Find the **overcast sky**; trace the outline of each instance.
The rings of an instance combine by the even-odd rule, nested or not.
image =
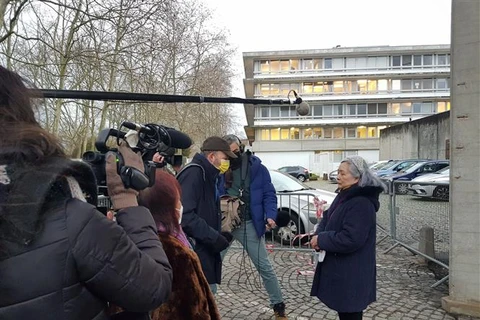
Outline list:
[[[243,69],[242,52],[273,50],[306,49],[317,49],[332,48],[339,44],[343,47],[389,45],[449,44],[451,23],[451,0],[298,0],[294,1],[262,0],[200,0],[213,11],[212,19],[218,27],[227,29],[230,34],[230,43],[239,49],[233,63],[238,72],[238,76],[235,82],[234,96],[244,98],[244,94],[242,80],[244,76]],[[244,117],[243,106],[238,105],[239,116]]]

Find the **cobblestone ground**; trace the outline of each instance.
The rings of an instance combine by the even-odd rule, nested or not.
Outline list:
[[[448,295],[448,283],[441,284],[435,288],[430,288],[437,280],[432,272],[424,265],[420,265],[418,256],[414,256],[408,251],[400,247],[394,249],[387,254],[382,253],[392,245],[386,240],[377,245],[377,302],[373,303],[365,312],[364,319],[431,319],[436,320],[445,319],[480,320],[475,318],[465,317],[455,317],[446,313],[441,307],[441,298]],[[268,297],[255,270],[248,257],[242,250],[232,248],[227,254],[224,260],[222,284],[218,287],[217,302],[223,319],[273,319],[273,313],[269,305]],[[316,298],[309,296],[313,275],[313,266],[311,262],[311,254],[307,252],[297,252],[278,250],[272,250],[270,256],[281,285],[287,307],[287,312],[289,319],[337,319],[337,313],[330,310]],[[317,182],[325,189],[333,189],[335,185],[328,185],[324,182]],[[379,233],[379,239],[384,235]]]

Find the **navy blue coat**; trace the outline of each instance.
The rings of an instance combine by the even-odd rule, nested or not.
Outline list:
[[[378,198],[382,188],[370,187],[359,187],[355,185],[348,189],[340,192],[326,212],[316,232],[320,249],[327,251],[324,261],[317,264],[311,292],[311,296],[316,296],[328,307],[339,312],[359,312],[365,310],[370,303],[376,301],[376,258],[375,254],[376,238],[376,212],[379,208]]]
[[[275,221],[278,213],[276,192],[272,183],[270,175],[267,168],[262,164],[260,159],[253,155],[249,155],[250,197],[250,211],[254,227],[259,238],[265,234],[266,228],[266,219],[270,218]],[[224,175],[220,175],[219,184],[219,190],[221,195],[226,194],[224,179]]]
[[[221,229],[221,218],[220,203],[217,190],[216,181],[220,171],[212,165],[203,154],[196,154],[191,162],[198,164],[203,168],[196,166],[192,166],[186,169],[177,175],[182,191],[181,201],[183,206],[183,213],[181,225],[184,231],[187,235],[195,240],[195,250],[200,260],[204,274],[210,284],[221,283],[221,270],[222,264],[220,253],[215,251],[212,247],[216,242],[219,236]]]

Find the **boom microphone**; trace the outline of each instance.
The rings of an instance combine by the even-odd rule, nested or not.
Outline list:
[[[301,116],[305,116],[309,114],[310,112],[310,107],[308,103],[304,101],[303,100],[296,92],[296,91],[293,90],[293,93],[296,99],[296,100],[292,103],[297,105],[296,108],[297,114]]]
[[[167,131],[171,138],[171,143],[170,147],[178,149],[187,149],[192,145],[192,141],[190,137],[186,134],[182,132],[172,128],[165,127],[166,131]]]

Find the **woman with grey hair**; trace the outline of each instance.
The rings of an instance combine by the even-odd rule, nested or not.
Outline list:
[[[310,295],[317,297],[330,308],[337,311],[341,320],[353,320],[362,319],[364,311],[368,305],[376,300],[376,258],[375,254],[376,234],[376,213],[379,208],[379,195],[384,189],[383,183],[372,173],[363,157],[353,156],[342,160],[338,170],[338,194],[328,210],[324,212],[323,218],[310,242],[312,248],[318,251],[323,250],[325,254],[323,261],[318,263]]]

